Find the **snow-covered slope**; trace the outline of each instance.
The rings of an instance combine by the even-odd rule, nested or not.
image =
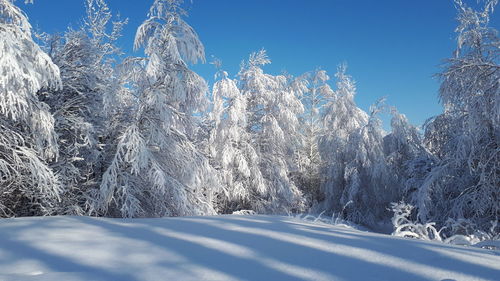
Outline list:
[[[0,220],[0,280],[222,280],[448,280],[500,280],[500,254],[494,251],[411,240],[360,231],[344,227],[308,222],[294,218],[273,216],[216,216],[129,220],[80,217],[56,217],[8,219]]]

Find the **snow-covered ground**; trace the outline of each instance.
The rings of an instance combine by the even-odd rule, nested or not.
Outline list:
[[[500,253],[495,251],[404,239],[337,226],[308,222],[290,217],[268,216],[234,216],[228,216],[125,220],[83,217],[57,217],[6,219],[0,220],[0,280],[208,280],[438,280],[500,280]]]

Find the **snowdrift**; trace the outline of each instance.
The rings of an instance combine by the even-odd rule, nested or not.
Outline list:
[[[113,219],[82,217],[37,217],[0,220],[0,280],[173,280],[406,280],[500,280],[500,253],[496,251],[406,239],[356,230],[351,228],[304,221],[296,218],[275,216],[229,216],[168,218],[160,219]]]

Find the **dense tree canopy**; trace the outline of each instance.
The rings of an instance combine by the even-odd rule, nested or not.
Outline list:
[[[115,19],[104,0],[86,0],[87,15],[80,29],[69,29],[63,34],[32,33],[27,17],[11,0],[0,0],[0,169],[0,217],[67,214],[124,217],[146,217],[204,215],[252,212],[267,214],[324,213],[383,231],[392,223],[399,234],[418,236],[428,232],[432,236],[459,234],[498,233],[496,226],[500,212],[500,97],[499,36],[488,20],[499,0],[480,1],[484,9],[476,11],[460,0],[454,0],[458,13],[457,48],[438,75],[441,82],[439,98],[444,108],[443,113],[429,119],[422,134],[403,114],[380,99],[366,113],[355,104],[356,84],[343,63],[338,67],[333,88],[328,73],[320,68],[299,76],[266,74],[265,67],[271,62],[264,49],[253,53],[242,63],[239,73],[232,78],[217,61],[216,82],[211,86],[190,68],[192,64],[205,61],[205,49],[196,32],[187,22],[182,0],[154,0],[146,19],[137,29],[134,47],[143,51],[145,57],[125,57],[117,43],[126,20]],[[380,116],[384,112],[392,114],[391,132],[384,132]]]

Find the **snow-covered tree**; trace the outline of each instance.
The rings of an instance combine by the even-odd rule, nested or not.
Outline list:
[[[215,173],[204,156],[197,150],[192,140],[196,128],[194,113],[203,109],[207,102],[206,98],[207,84],[202,78],[188,68],[187,62],[195,63],[199,60],[204,60],[204,49],[196,33],[182,18],[185,13],[181,6],[182,0],[155,0],[149,12],[149,17],[138,29],[135,41],[135,48],[143,46],[147,60],[130,60],[130,73],[140,73],[134,76],[133,86],[139,101],[133,122],[120,137],[114,158],[104,175],[100,188],[98,208],[100,212],[110,215],[120,215],[128,217],[149,216],[174,216],[214,214],[213,197],[219,186],[215,177]]]
[[[298,173],[295,180],[307,198],[308,205],[311,205],[324,199],[320,190],[322,178],[321,174],[321,170],[323,166],[323,159],[319,150],[319,139],[324,133],[324,128],[322,122],[321,113],[327,97],[333,96],[333,91],[327,83],[330,79],[325,70],[318,69],[318,70],[306,73],[301,78],[305,81],[308,88],[300,98],[304,106],[304,112],[300,117],[300,128],[302,143],[296,157],[298,169]]]
[[[354,99],[356,92],[355,82],[352,77],[346,74],[347,65],[340,65],[336,74],[337,81],[336,86],[336,90],[325,97],[326,101],[323,108],[322,115],[322,120],[324,128],[324,132],[319,141],[319,149],[325,163],[321,170],[325,181],[322,184],[322,191],[324,194],[324,201],[321,208],[335,212],[341,212],[344,207],[349,202],[342,202],[341,200],[346,184],[344,177],[346,170],[346,164],[349,159],[346,151],[350,135],[352,134],[368,123],[368,114],[356,106]]]
[[[411,125],[405,115],[398,112],[396,108],[391,108],[391,116],[392,114],[391,124],[392,132],[384,137],[384,148],[387,164],[395,178],[395,184],[399,190],[400,196],[403,201],[415,204],[418,196],[418,190],[424,178],[429,171],[435,160],[431,153],[425,148],[421,134],[417,128]]]
[[[0,155],[0,216],[15,216],[48,214],[52,213],[57,206],[62,189],[58,178],[50,168],[48,162],[57,159],[58,155],[57,135],[54,131],[54,120],[46,104],[40,101],[38,93],[43,87],[52,88],[59,88],[61,84],[59,69],[32,39],[31,27],[24,13],[9,0],[0,0]]]
[[[217,201],[218,213],[231,213],[239,210],[252,209],[252,203],[265,189],[264,180],[260,171],[257,152],[252,145],[251,137],[247,130],[247,118],[246,114],[247,106],[246,96],[241,94],[235,80],[230,79],[225,71],[219,70],[217,76],[219,80],[215,82],[212,93],[213,107],[209,118],[212,123],[208,144],[210,157],[212,166],[218,171],[223,190],[218,196]]]
[[[316,207],[332,213],[339,213],[345,218],[354,222],[377,228],[381,222],[389,222],[388,218],[390,214],[387,209],[390,203],[398,199],[394,179],[386,162],[386,156],[384,152],[384,135],[378,115],[384,107],[381,99],[376,105],[371,107],[370,116],[355,105],[354,98],[356,90],[355,83],[350,76],[346,74],[346,65],[340,65],[336,76],[338,80],[336,91],[328,97],[323,112],[323,118],[325,133],[320,140],[320,150],[325,162],[323,190],[325,198],[324,202]]]
[[[265,50],[250,54],[249,61],[243,64],[239,74],[241,83],[240,88],[242,93],[248,101],[247,106],[248,117],[247,122],[247,129],[252,137],[253,145],[257,152],[260,169],[265,181],[265,191],[253,202],[255,211],[265,213],[283,213],[297,211],[303,209],[303,199],[300,191],[290,177],[290,165],[299,145],[298,130],[298,115],[303,112],[303,107],[298,98],[298,92],[304,91],[303,85],[291,81],[282,75],[274,76],[264,73],[261,66],[270,63]]]
[[[484,229],[488,229],[490,221],[498,220],[500,213],[500,178],[499,174],[500,152],[499,146],[500,126],[500,69],[498,62],[500,51],[500,42],[497,31],[489,26],[489,16],[498,2],[497,0],[485,0],[483,10],[477,11],[467,6],[460,0],[454,1],[459,11],[458,19],[459,24],[456,30],[458,45],[453,57],[449,59],[440,77],[442,81],[440,92],[440,98],[444,106],[444,112],[426,126],[425,138],[426,144],[439,160],[425,179],[420,189],[417,207],[420,221],[433,221],[442,224],[449,218],[457,220],[467,219]]]
[[[384,152],[384,133],[382,129],[382,123],[378,116],[384,108],[384,99],[381,99],[370,108],[370,112],[368,123],[355,131],[349,137],[346,152],[346,164],[344,173],[345,187],[341,199],[341,204],[347,206],[345,215],[349,220],[366,225],[376,229],[385,227],[383,223],[389,224],[390,213],[388,209],[391,202],[399,200],[399,192],[400,188],[397,184],[396,177],[389,168],[386,161],[386,156]]]
[[[88,191],[97,188],[103,171],[104,149],[115,124],[113,120],[121,103],[119,102],[127,92],[122,82],[116,74],[114,57],[120,55],[120,50],[114,45],[126,21],[114,21],[112,27],[108,29],[112,15],[104,0],[86,0],[87,14],[84,27],[79,30],[70,30],[62,37],[58,35],[44,36],[48,52],[55,64],[59,66],[63,87],[56,91],[50,91],[45,95],[43,100],[50,106],[55,118],[55,130],[59,137],[60,157],[53,165],[66,189],[63,199],[63,208],[60,213],[84,214],[87,203]]]

